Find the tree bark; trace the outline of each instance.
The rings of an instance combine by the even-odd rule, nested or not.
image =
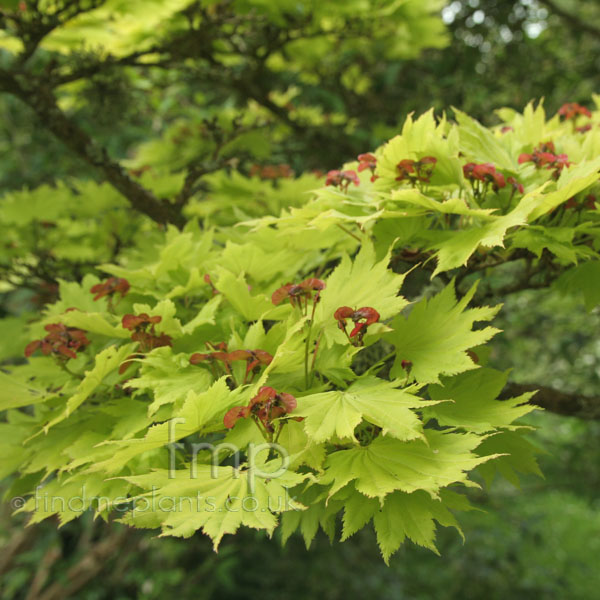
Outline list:
[[[600,420],[600,397],[591,397],[573,393],[565,393],[550,387],[533,384],[527,384],[509,383],[504,389],[499,399],[512,397],[520,395],[526,392],[537,391],[530,401],[531,403],[541,407],[551,412],[564,416],[570,416],[588,420]]]
[[[32,109],[45,128],[82,159],[100,171],[109,183],[127,199],[133,208],[160,224],[170,223],[180,228],[186,223],[178,206],[160,199],[130,176],[120,164],[109,156],[107,150],[96,142],[80,127],[60,109],[52,91],[40,85],[31,87],[20,83],[14,75],[5,71],[0,73],[0,88],[18,98]]]

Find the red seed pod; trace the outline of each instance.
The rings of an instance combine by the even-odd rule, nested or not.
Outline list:
[[[360,345],[369,325],[379,321],[380,317],[379,313],[371,307],[363,307],[356,310],[346,306],[337,309],[334,313],[334,317],[338,322],[338,327],[345,332],[349,340],[356,337]],[[346,331],[346,319],[351,319],[355,325],[349,336]]]
[[[397,163],[396,168],[398,175],[395,181],[402,181],[407,180],[414,186],[418,183],[429,183],[437,162],[437,158],[430,156],[426,156],[418,160],[408,159],[404,159]]]
[[[26,346],[24,353],[26,357],[30,357],[37,349],[41,347],[43,341],[39,340],[35,340],[31,342]]]
[[[495,191],[506,186],[504,175],[498,172],[493,164],[489,163],[475,164],[477,163],[468,163],[463,166],[463,174],[465,178],[471,181],[478,181],[492,183]]]
[[[288,283],[281,287],[276,290],[272,295],[271,299],[273,304],[276,305],[280,304],[284,300],[290,296],[290,290],[294,287],[294,284]]]
[[[356,186],[360,185],[360,180],[356,172],[352,170],[347,170],[343,171],[337,170],[332,170],[327,173],[325,185],[328,186],[330,185],[341,189],[346,192],[351,182]]]
[[[355,320],[360,319],[365,319],[365,324],[368,325],[379,321],[380,317],[379,313],[374,309],[370,307],[364,307],[355,311],[353,319]]]
[[[558,114],[566,120],[575,119],[579,115],[585,116],[589,118],[591,117],[591,112],[585,107],[577,103],[566,103],[562,105],[558,111]]]
[[[150,317],[147,313],[142,313],[139,315],[127,314],[123,316],[122,321],[122,327],[129,330],[144,329],[149,325],[153,325],[161,322],[162,318],[161,316],[154,316]]]
[[[339,321],[342,320],[346,319],[351,318],[354,313],[354,309],[351,308],[347,306],[344,306],[337,309],[334,314],[334,318]]]
[[[308,278],[298,284],[288,283],[276,290],[272,295],[271,300],[274,305],[277,305],[286,299],[289,299],[291,304],[295,306],[301,298],[311,299],[313,290],[317,293],[314,300],[318,302],[319,294],[326,286],[325,282],[316,278]]]
[[[522,184],[517,181],[514,177],[511,176],[507,178],[507,184],[512,185],[513,189],[517,191],[521,194],[525,193],[524,192],[524,188]]]
[[[95,285],[90,288],[91,293],[95,294],[94,301],[96,301],[103,297],[108,296],[109,297],[118,293],[123,297],[127,294],[130,288],[130,284],[125,278],[121,278],[112,277],[103,282]]]
[[[56,323],[52,324],[47,324],[44,328],[48,333],[43,339],[30,342],[26,347],[24,353],[26,357],[30,357],[36,350],[40,349],[44,355],[48,355],[53,354],[59,358],[68,359],[73,359],[77,358],[77,353],[80,349],[84,349],[90,343],[83,330],[67,326],[61,323]]]
[[[239,419],[246,418],[249,414],[249,410],[247,406],[235,406],[226,413],[224,417],[224,424],[227,429],[232,429]]]
[[[225,414],[224,421],[225,428],[231,429],[236,424],[239,419],[251,417],[262,424],[265,431],[272,433],[275,429],[273,421],[291,412],[296,408],[297,404],[296,398],[290,394],[286,393],[279,393],[273,388],[268,386],[264,386],[259,389],[257,394],[250,400],[247,406],[235,406]]]

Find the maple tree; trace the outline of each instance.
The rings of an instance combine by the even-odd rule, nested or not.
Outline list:
[[[297,119],[282,115],[287,98],[255,89],[250,96],[259,106],[241,116],[228,113],[219,124],[204,118],[199,141],[177,123],[160,138],[143,143],[125,167],[92,141],[60,105],[58,91],[102,67],[149,68],[143,60],[186,61],[186,42],[209,26],[220,26],[214,48],[193,50],[216,71],[227,64],[223,42],[237,43],[229,28],[266,32],[271,21],[292,18],[283,10],[248,12],[231,26],[228,3],[196,4],[186,13],[181,2],[163,3],[173,38],[156,48],[150,21],[139,24],[146,44],[133,50],[130,38],[112,39],[114,55],[86,57],[78,68],[63,58],[69,54],[68,25],[84,28],[86,13],[103,7],[95,2],[59,5],[55,12],[20,7],[3,13],[6,44],[13,45],[15,64],[0,71],[0,87],[28,104],[68,146],[102,174],[109,185],[85,181],[56,188],[56,206],[44,206],[47,189],[11,193],[0,208],[22,268],[10,273],[15,287],[27,280],[41,253],[28,245],[25,231],[37,225],[57,230],[56,257],[84,246],[93,267],[77,281],[59,280],[54,300],[38,314],[16,317],[27,338],[22,346],[12,343],[0,399],[3,461],[0,474],[13,477],[7,496],[19,493],[29,498],[22,508],[36,522],[54,515],[64,524],[89,509],[102,518],[185,538],[202,530],[215,544],[244,526],[281,534],[283,541],[298,530],[309,546],[318,528],[345,539],[372,522],[385,561],[408,539],[435,551],[436,524],[461,529],[455,513],[472,508],[463,491],[499,475],[514,481],[518,473],[539,473],[527,427],[519,419],[541,405],[553,410],[554,391],[539,394],[512,384],[503,395],[507,377],[487,363],[487,343],[498,332],[492,323],[504,296],[521,290],[553,287],[583,298],[589,309],[598,303],[600,233],[597,207],[600,131],[600,98],[594,111],[569,105],[548,119],[542,105],[529,104],[522,113],[500,108],[501,124],[489,129],[456,108],[451,119],[428,112],[407,118],[398,136],[325,174],[243,164],[267,110],[299,136],[336,138],[317,114]],[[103,255],[111,225],[85,244],[70,215],[81,194],[97,203],[94,209],[130,216],[127,248]],[[298,37],[325,36],[327,49],[341,34],[318,15],[300,20]],[[295,41],[279,39],[253,49],[255,59],[265,53],[281,66],[288,58],[278,47]],[[31,60],[44,45],[56,60],[42,67]],[[64,92],[63,105],[77,100],[76,90]],[[573,398],[573,415],[584,401]],[[349,14],[364,5],[349,2]]]

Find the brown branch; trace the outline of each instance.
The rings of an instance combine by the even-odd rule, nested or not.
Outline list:
[[[247,158],[244,153],[238,153],[238,156],[220,156],[224,148],[242,135],[269,126],[268,122],[257,122],[247,125],[240,125],[240,118],[235,117],[231,125],[233,131],[227,132],[219,126],[216,119],[211,120],[205,119],[204,124],[207,135],[211,136],[215,145],[214,149],[208,159],[193,161],[186,166],[186,174],[183,186],[175,199],[175,205],[181,210],[192,196],[202,188],[202,184],[197,181],[209,174],[216,172],[225,168],[235,168],[243,158]]]
[[[141,60],[148,56],[155,54],[160,54],[164,51],[158,47],[153,46],[145,50],[132,52],[133,53],[117,58],[110,54],[103,59],[99,59],[95,61],[63,74],[53,73],[51,75],[52,86],[57,87],[86,78],[90,78],[98,74],[111,69],[120,67],[145,68],[155,67],[168,68],[173,67],[172,63],[166,60],[157,60],[152,62]]]
[[[108,561],[118,555],[133,530],[123,527],[110,534],[105,538],[91,545],[86,551],[82,559],[67,571],[66,583],[55,582],[36,596],[37,600],[61,600],[74,596],[93,579],[106,569]]]
[[[60,22],[61,26],[72,20],[81,14],[95,10],[106,4],[106,0],[90,0],[89,5],[82,5],[81,0],[66,0],[62,7],[58,7],[50,16],[54,18],[60,17],[61,18]]]
[[[176,206],[183,207],[192,196],[197,192],[199,188],[197,184],[198,180],[208,174],[213,173],[236,162],[236,159],[228,158],[221,158],[221,159],[210,161],[205,161],[188,166],[186,175],[183,186],[177,195],[175,201]]]
[[[534,290],[545,289],[549,287],[556,277],[548,275],[539,281],[531,281],[531,277],[524,277],[511,284],[495,289],[487,289],[484,293],[475,295],[474,302],[479,305],[485,303],[501,299],[509,295],[528,290]]]
[[[12,566],[17,556],[33,545],[38,534],[38,530],[32,527],[16,531],[11,538],[4,546],[0,555],[0,576],[8,572]]]
[[[499,399],[504,399],[520,395],[526,392],[537,391],[530,401],[532,403],[554,413],[565,416],[571,416],[588,420],[600,420],[600,397],[591,397],[573,393],[565,393],[550,387],[533,384],[527,384],[509,383],[502,392]]]
[[[525,249],[519,248],[504,256],[499,256],[489,255],[481,257],[476,254],[471,256],[465,268],[461,269],[456,278],[456,282],[457,286],[461,283],[464,278],[471,274],[492,268],[499,267],[506,264],[515,262],[523,259],[530,260],[536,257],[533,253]]]
[[[52,91],[38,81],[33,83],[34,88],[24,84],[13,74],[5,70],[0,70],[0,91],[5,91],[17,97],[32,109],[44,127],[82,159],[100,171],[109,183],[126,198],[134,209],[161,224],[171,223],[179,227],[183,226],[185,222],[177,207],[166,201],[158,199],[154,194],[129,176],[125,169],[116,161],[110,158],[106,149],[98,144],[59,108]]]
[[[32,57],[42,42],[50,33],[64,25],[81,14],[95,10],[105,4],[107,0],[90,0],[87,5],[82,5],[81,0],[67,0],[62,7],[58,7],[54,12],[45,12],[38,7],[38,3],[30,0],[26,11],[10,11],[0,8],[0,15],[5,21],[12,21],[16,29],[15,33],[21,40],[23,44],[23,50],[17,57],[18,64],[22,66]]]
[[[552,12],[567,22],[573,28],[576,33],[585,32],[590,34],[596,37],[600,37],[600,28],[592,23],[581,19],[574,14],[558,6],[554,0],[538,0],[540,4],[545,5]]]
[[[476,294],[475,301],[480,304],[486,301],[503,298],[512,294],[527,290],[542,289],[549,288],[556,279],[562,275],[565,269],[564,267],[554,262],[554,257],[549,251],[544,250],[536,265],[532,267],[532,259],[535,255],[528,251],[523,256],[523,250],[518,250],[514,255],[515,258],[507,258],[507,263],[513,260],[518,260],[524,257],[526,261],[525,267],[517,278],[515,274],[515,280],[508,284],[495,289],[490,287],[482,293]],[[500,266],[500,263],[494,266]]]
[[[40,595],[42,589],[50,576],[52,567],[57,560],[61,558],[61,552],[59,548],[53,545],[47,550],[42,559],[31,583],[25,600],[36,600]]]
[[[254,100],[297,135],[311,141],[317,147],[329,146],[335,140],[336,150],[340,150],[349,157],[354,155],[354,147],[343,135],[343,126],[317,127],[294,119],[286,108],[280,106],[270,98],[270,90],[265,87],[265,81],[272,80],[274,73],[266,69],[265,62],[274,49],[280,49],[292,41],[324,35],[329,35],[334,32],[300,30],[281,39],[269,39],[270,31],[261,22],[254,23],[254,17],[222,16],[211,17],[202,11],[203,21],[199,28],[182,32],[158,45],[118,58],[110,55],[61,74],[56,69],[48,74],[48,82],[51,87],[56,87],[94,75],[110,68],[159,68],[163,69],[186,68],[192,74],[197,70],[185,63],[193,58],[193,64],[204,61],[204,68],[199,70],[200,79],[207,83],[215,83],[229,90],[234,90],[244,98]],[[248,59],[247,67],[241,75],[216,59],[214,45],[217,40],[229,45],[233,55],[245,55]],[[245,35],[243,41],[255,39],[264,41],[267,37],[267,46],[259,52],[260,45],[243,50],[235,45],[236,36],[220,29],[225,23],[231,26],[256,24],[256,29],[250,29],[255,35]],[[159,55],[159,59],[150,63],[143,60],[147,55]],[[219,49],[221,55],[225,50]]]

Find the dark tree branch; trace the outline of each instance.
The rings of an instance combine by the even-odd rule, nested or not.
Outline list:
[[[468,262],[466,267],[459,272],[456,277],[457,286],[462,282],[465,277],[471,274],[492,268],[495,268],[506,264],[511,263],[525,259],[529,261],[536,257],[533,253],[527,250],[519,248],[504,256],[500,256],[494,255],[481,257],[476,254],[471,257]]]
[[[310,18],[291,19],[285,35],[256,15],[237,15],[224,10],[211,15],[198,4],[193,4],[184,12],[188,17],[190,28],[162,41],[150,48],[119,57],[107,56],[94,59],[84,57],[81,66],[65,69],[65,65],[54,64],[47,68],[44,79],[48,89],[93,76],[113,68],[145,68],[154,67],[168,69],[185,67],[189,60],[204,63],[199,77],[206,83],[215,83],[230,91],[237,92],[242,98],[254,100],[300,137],[311,142],[317,147],[329,147],[334,139],[336,148],[351,158],[356,150],[343,133],[343,127],[332,126],[326,130],[294,119],[287,109],[274,103],[264,83],[277,76],[266,67],[266,60],[274,52],[283,52],[288,44],[299,39],[308,39],[325,35],[349,35],[348,31],[328,31],[312,28]],[[101,5],[105,0],[74,0],[63,5],[51,14],[35,13],[33,19],[18,15],[14,16],[18,35],[23,41],[34,40],[18,62],[21,68],[48,32],[81,13]],[[218,52],[246,56],[246,69],[230,69],[215,57],[215,42],[220,42]],[[150,54],[160,57],[150,64],[142,60]],[[196,24],[194,17],[200,17]]]
[[[187,202],[198,190],[202,188],[202,184],[198,184],[198,180],[207,175],[225,168],[235,168],[244,157],[240,156],[221,155],[227,145],[233,142],[242,135],[269,126],[268,122],[257,122],[247,125],[241,124],[241,117],[235,117],[231,124],[231,131],[227,131],[218,125],[217,119],[203,121],[206,135],[210,136],[214,143],[214,149],[210,155],[203,160],[196,160],[186,165],[186,176],[182,187],[175,200],[176,206],[183,208]]]
[[[515,274],[514,281],[499,288],[490,287],[482,293],[476,295],[476,302],[481,303],[495,299],[500,299],[512,294],[528,290],[549,288],[554,281],[564,272],[565,267],[554,262],[555,258],[549,251],[544,250],[534,266],[533,261],[537,257],[528,250],[518,249],[505,258],[505,264],[511,262],[525,259],[525,265],[519,274]],[[500,262],[492,266],[497,267],[504,263]]]
[[[596,37],[600,37],[600,27],[589,22],[581,19],[574,14],[562,8],[553,0],[538,0],[539,3],[545,6],[553,13],[560,17],[570,25],[576,33],[585,32]]]
[[[208,174],[213,173],[236,162],[236,159],[230,158],[220,158],[209,161],[204,161],[188,166],[186,176],[182,187],[176,198],[176,205],[182,207],[186,204],[190,197],[194,195],[198,190],[197,181],[204,176]]]
[[[65,0],[65,1],[62,7],[58,7],[51,15],[53,17],[61,17],[61,25],[66,23],[83,13],[92,11],[102,6],[106,3],[106,0],[89,0],[86,5],[85,0]]]
[[[219,33],[220,21],[209,18],[197,29],[190,29],[160,45],[119,58],[110,56],[90,63],[63,74],[53,74],[51,80],[53,87],[93,76],[107,69],[128,67],[135,68],[148,68],[153,67],[165,69],[186,68],[203,82],[216,84],[236,93],[246,99],[252,99],[294,132],[297,136],[312,140],[316,146],[328,146],[335,138],[336,149],[341,149],[350,158],[355,150],[342,133],[343,126],[325,129],[300,122],[292,117],[287,109],[276,104],[269,96],[269,91],[264,84],[277,76],[265,66],[265,61],[273,52],[298,39],[308,39],[337,32],[313,31],[296,31],[295,35],[289,34],[283,39],[267,39],[267,44],[260,53],[258,48],[240,47],[235,36]],[[215,57],[213,43],[218,39],[231,45],[234,54],[248,56],[247,68],[239,72],[228,67]],[[268,36],[269,32],[260,28],[260,22],[247,39],[263,39],[261,34]],[[191,59],[204,62],[202,67],[186,67],[185,62]],[[151,63],[139,60],[148,55],[159,55],[160,59]]]
[[[56,581],[46,588],[41,590],[34,590],[31,597],[40,600],[61,600],[75,596],[93,579],[107,569],[107,565],[127,549],[128,543],[133,537],[133,529],[122,527],[110,532],[99,541],[87,544],[82,558],[67,570],[65,581]]]
[[[32,546],[36,540],[36,536],[40,533],[33,526],[28,528],[15,530],[10,539],[4,544],[0,558],[0,575],[7,573],[13,565],[17,557],[23,552]]]
[[[560,273],[549,272],[542,269],[538,269],[529,273],[525,273],[513,283],[497,288],[491,288],[480,294],[476,294],[474,301],[478,304],[489,302],[496,299],[502,299],[509,295],[528,290],[536,290],[548,288],[554,280],[558,277]],[[534,281],[533,277],[540,274],[543,275],[541,279]]]
[[[23,44],[23,50],[17,58],[18,64],[22,66],[33,56],[43,39],[56,29],[64,25],[81,14],[95,10],[105,4],[107,0],[89,0],[86,4],[85,0],[67,0],[53,12],[40,11],[37,1],[33,2],[29,0],[26,12],[10,11],[0,8],[0,15],[5,25],[7,21],[13,21],[15,28],[15,33],[21,40]]]
[[[170,223],[182,228],[184,220],[177,207],[164,200],[159,200],[155,195],[129,176],[125,169],[116,161],[110,158],[106,149],[98,144],[60,109],[51,90],[36,82],[33,87],[22,83],[11,72],[0,70],[0,91],[5,91],[17,97],[32,109],[43,125],[78,156],[101,172],[109,183],[125,197],[134,209],[162,224]]]
[[[146,50],[137,51],[125,56],[117,58],[110,55],[103,59],[95,61],[64,74],[52,74],[52,85],[56,87],[86,78],[90,78],[98,74],[116,67],[137,67],[141,68],[158,67],[166,67],[173,66],[167,61],[141,62],[139,60],[145,56],[159,53],[159,49],[152,47]]]
[[[565,416],[571,416],[589,420],[600,420],[600,397],[589,397],[574,393],[565,393],[550,387],[533,384],[527,384],[509,383],[504,389],[499,399],[504,399],[520,395],[527,392],[537,391],[530,401],[531,403],[541,407],[551,412]]]

